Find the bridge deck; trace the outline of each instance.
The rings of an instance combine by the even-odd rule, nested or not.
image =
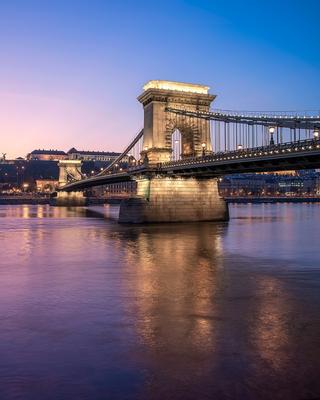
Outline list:
[[[147,174],[171,174],[195,176],[201,177],[218,176],[229,174],[251,172],[265,172],[281,170],[297,169],[320,168],[320,141],[311,139],[302,141],[270,146],[226,152],[219,153],[215,153],[201,157],[193,157],[177,161],[173,161],[152,166],[143,165],[129,168],[126,172],[119,172],[96,176],[78,181],[71,182],[59,190],[65,191],[77,191],[97,186],[128,181],[132,180],[135,176]]]
[[[161,170],[169,172],[195,174],[202,174],[206,171],[212,174],[219,175],[236,173],[251,172],[274,171],[282,169],[297,169],[320,168],[320,141],[308,140],[278,145],[218,153],[201,157],[190,158],[183,160],[169,162],[161,164]]]

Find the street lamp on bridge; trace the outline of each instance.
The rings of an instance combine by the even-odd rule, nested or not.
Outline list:
[[[273,134],[274,136],[275,131],[275,127],[269,127],[270,141],[270,146],[273,146],[275,144],[274,141]]]
[[[202,155],[204,158],[205,154],[206,148],[206,143],[202,143],[201,147],[202,145]]]
[[[317,140],[319,139],[319,130],[317,129],[315,129],[313,133],[314,139]]]

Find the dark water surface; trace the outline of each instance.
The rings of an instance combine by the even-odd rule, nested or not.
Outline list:
[[[0,399],[47,400],[179,399],[183,400],[196,399],[282,399],[303,400],[320,399],[320,204],[232,205],[230,223],[174,224],[139,226],[124,226],[83,211],[45,206],[0,206]]]

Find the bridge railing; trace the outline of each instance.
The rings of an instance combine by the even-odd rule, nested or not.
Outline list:
[[[185,158],[181,160],[162,163],[158,168],[163,169],[179,166],[197,164],[201,163],[237,160],[243,158],[243,159],[255,157],[256,158],[266,156],[279,155],[297,152],[306,152],[320,149],[320,141],[318,137],[317,139],[308,139],[300,141],[271,145],[245,149],[240,149],[232,151],[222,152],[218,152],[202,156]]]
[[[200,126],[204,119],[210,122],[211,143],[215,152],[223,152],[235,150],[239,148],[248,148],[266,146],[271,142],[278,144],[282,144],[288,142],[294,142],[313,138],[316,130],[319,136],[320,124],[320,112],[314,112],[307,114],[284,112],[238,112],[221,110],[205,111],[194,111],[170,108],[166,108],[166,112],[175,114],[176,121],[182,121],[187,116],[194,126]]]
[[[209,114],[214,113],[221,116],[229,116],[244,117],[262,119],[294,119],[298,120],[305,119],[312,119],[310,120],[320,119],[320,110],[302,110],[296,111],[298,110],[292,111],[269,111],[271,110],[265,111],[240,111],[217,109],[215,109],[211,111],[210,110]]]

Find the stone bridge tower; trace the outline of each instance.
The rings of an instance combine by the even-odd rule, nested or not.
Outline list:
[[[58,164],[59,168],[59,189],[63,188],[63,186],[72,181],[81,180],[83,177],[81,172],[82,160],[60,160]],[[69,192],[65,191],[58,191],[56,196],[50,200],[50,205],[67,206],[82,206],[87,204],[87,200],[82,191],[73,191]]]
[[[73,180],[81,180],[82,178],[81,170],[82,162],[81,160],[60,160],[58,165],[59,167],[59,187],[62,187],[68,183]]]
[[[172,135],[175,130],[179,131],[181,135],[181,148],[182,152],[181,157],[199,156],[204,152],[207,154],[212,152],[212,146],[210,132],[210,124],[208,120],[179,115],[165,110],[171,108],[193,111],[209,111],[210,105],[216,96],[208,93],[209,87],[203,85],[157,80],[151,80],[144,87],[144,91],[137,99],[143,104],[144,110],[144,129],[142,157],[147,156],[150,164],[162,162],[170,161],[173,147],[172,142]]]
[[[148,164],[155,164],[170,161],[173,149],[172,136],[175,130],[179,130],[181,135],[181,157],[200,156],[204,153],[212,153],[212,148],[209,121],[198,118],[183,116],[167,111],[167,108],[182,109],[192,111],[209,111],[210,104],[215,99],[214,95],[208,94],[208,86],[165,81],[150,81],[144,87],[144,92],[137,98],[144,106],[144,129],[142,158],[148,157]],[[208,178],[188,177],[177,175],[169,175],[159,172],[136,175],[137,191],[137,196],[127,200],[123,200],[120,206],[119,222],[126,223],[169,222],[204,221],[219,221],[228,219],[228,208],[226,203],[219,195],[217,178]]]

